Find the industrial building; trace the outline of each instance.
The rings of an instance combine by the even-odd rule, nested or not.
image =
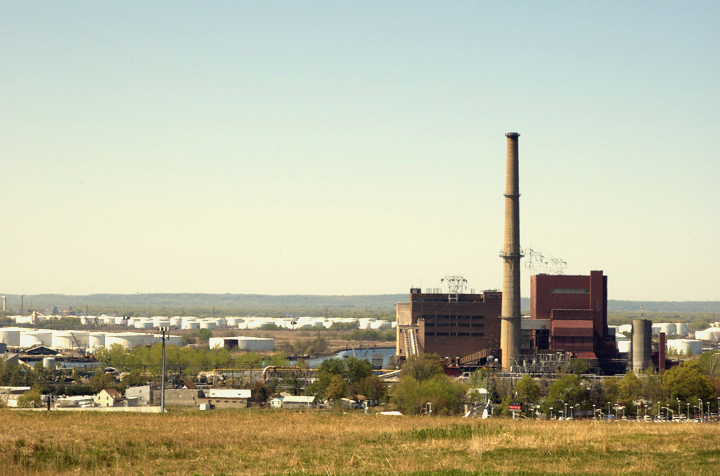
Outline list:
[[[411,288],[410,293],[410,301],[406,303],[398,303],[396,309],[397,329],[396,354],[399,360],[403,360],[412,355],[420,353],[434,353],[454,361],[479,353],[485,356],[499,348],[500,330],[501,293],[497,291],[486,291],[479,294],[450,293],[433,292],[423,293],[417,288]]]
[[[590,367],[603,368],[611,372],[620,370],[615,339],[607,325],[607,278],[602,271],[592,271],[588,276],[579,276],[538,274],[531,276],[531,308],[529,318],[521,316],[520,299],[521,268],[520,263],[524,253],[520,245],[519,192],[519,133],[509,131],[506,135],[506,174],[504,200],[505,216],[503,246],[500,253],[503,264],[502,291],[486,291],[481,294],[465,294],[456,281],[450,281],[447,294],[432,289],[425,293],[416,288],[411,289],[409,303],[397,303],[397,329],[396,352],[399,362],[416,353],[435,353],[460,365],[487,363],[488,356],[501,357],[502,371],[549,371],[571,358],[584,358]]]

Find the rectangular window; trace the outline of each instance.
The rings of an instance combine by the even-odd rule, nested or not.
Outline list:
[[[459,333],[461,332],[457,333],[457,336],[470,336],[470,333]]]
[[[484,316],[472,316],[472,320],[480,320],[484,319]]]
[[[437,323],[437,326],[440,327],[448,327],[451,325],[448,323]]]
[[[435,336],[448,336],[448,333],[444,333],[439,332],[435,334],[437,335]]]
[[[435,336],[435,333],[433,332],[426,332],[425,335],[428,336]]]
[[[591,293],[589,289],[568,289],[554,288],[556,289],[551,289],[551,293],[556,294],[554,293],[581,294],[587,294]]]
[[[468,323],[458,323],[457,326],[460,327],[470,327],[470,324]]]
[[[471,327],[481,328],[484,327],[484,323],[473,323]]]
[[[484,336],[484,333],[472,333],[471,336]]]
[[[435,327],[436,324],[434,323],[430,323],[426,322],[425,325],[425,327]]]

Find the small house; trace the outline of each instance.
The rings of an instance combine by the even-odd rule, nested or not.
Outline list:
[[[118,390],[110,388],[104,389],[95,396],[94,401],[97,406],[102,407],[111,407],[120,406],[122,402],[122,396]]]

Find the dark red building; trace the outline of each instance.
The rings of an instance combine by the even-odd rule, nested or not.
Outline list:
[[[614,337],[608,334],[607,321],[607,278],[602,271],[591,271],[590,276],[570,275],[553,275],[539,274],[531,277],[531,319],[550,320],[550,332],[536,331],[535,342],[537,348],[574,353],[577,357],[589,359],[615,359],[616,347]]]

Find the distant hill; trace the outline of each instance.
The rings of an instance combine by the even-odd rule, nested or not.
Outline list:
[[[213,309],[229,311],[254,310],[279,310],[283,309],[298,310],[316,310],[321,309],[336,310],[393,310],[397,302],[408,302],[409,294],[361,295],[338,296],[334,295],[275,295],[241,294],[167,293],[165,294],[114,294],[68,295],[53,294],[25,295],[24,306],[26,310],[31,309],[40,310],[54,307],[63,308],[73,307],[80,310],[98,308],[145,308],[170,310],[193,309]],[[641,304],[645,312],[720,312],[720,301],[629,301],[609,300],[608,305],[609,311],[639,311]],[[6,296],[8,309],[20,309],[20,295],[8,295]],[[526,311],[530,309],[530,298],[522,298],[521,308]]]

